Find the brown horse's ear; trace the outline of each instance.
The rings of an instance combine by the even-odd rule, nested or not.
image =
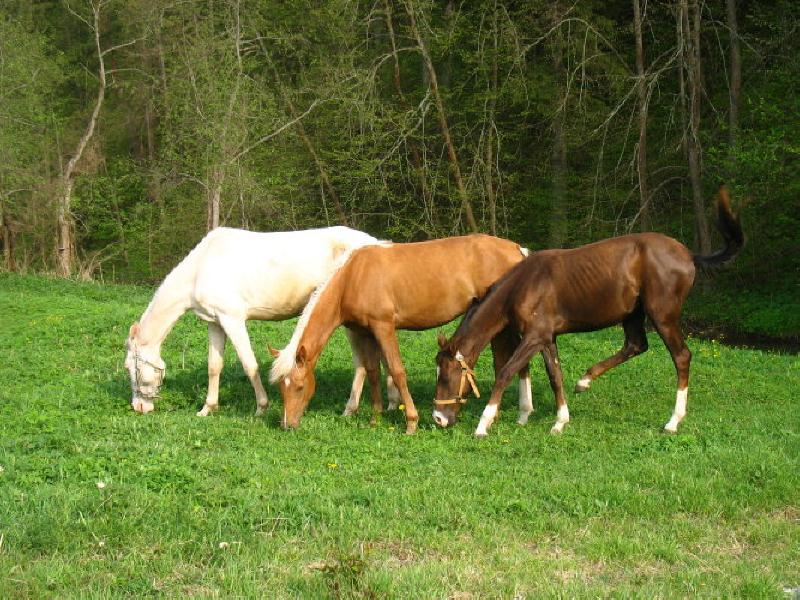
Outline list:
[[[140,330],[140,326],[138,322],[134,322],[131,326],[129,330],[129,338],[131,339],[135,339],[138,335]]]
[[[270,345],[268,343],[268,350],[272,356],[274,358],[278,358],[279,354],[280,356],[280,351],[274,348]]]
[[[300,346],[297,352],[296,357],[296,362],[297,366],[301,367],[305,365],[307,358],[307,352],[305,346]]]
[[[440,349],[444,350],[447,344],[447,339],[441,332],[437,332],[437,341],[440,348]]]

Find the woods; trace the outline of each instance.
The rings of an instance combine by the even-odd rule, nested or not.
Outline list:
[[[711,197],[721,182],[730,185],[751,242],[726,280],[730,287],[758,284],[784,286],[797,279],[800,176],[797,157],[800,110],[797,17],[788,1],[617,0],[603,3],[393,0],[277,3],[269,0],[120,1],[116,0],[11,0],[0,7],[0,226],[4,270],[37,271],[121,281],[157,281],[211,228],[222,225],[259,230],[295,229],[341,223],[396,241],[420,240],[472,231],[496,232],[533,248],[566,247],[639,230],[663,231],[706,253],[714,244],[710,231]]]

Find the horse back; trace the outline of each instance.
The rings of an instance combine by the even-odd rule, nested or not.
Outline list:
[[[392,320],[397,328],[424,329],[446,323],[465,311],[473,299],[481,299],[492,283],[525,257],[515,242],[480,234],[415,243],[363,247],[355,252],[346,266],[347,271],[344,275],[342,305],[345,321],[367,326],[371,320]]]
[[[521,278],[523,290],[518,308],[518,317],[525,318],[534,313],[554,316],[553,329],[559,333],[600,329],[619,322],[634,310],[639,302],[648,298],[661,298],[665,295],[679,296],[681,304],[691,286],[695,274],[691,254],[680,242],[661,234],[646,233],[618,237],[600,241],[573,249],[542,251],[527,259],[520,268],[524,273]]]

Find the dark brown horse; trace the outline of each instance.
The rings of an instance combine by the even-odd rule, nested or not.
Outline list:
[[[373,409],[375,416],[383,410],[379,382],[381,353],[405,406],[408,434],[416,430],[418,415],[406,383],[406,373],[401,359],[395,329],[423,330],[444,324],[461,314],[474,302],[485,294],[490,285],[527,255],[527,250],[510,241],[485,235],[471,235],[416,243],[374,245],[355,250],[327,282],[320,286],[303,312],[289,345],[282,352],[272,351],[276,359],[271,372],[271,380],[278,383],[284,404],[283,427],[296,427],[315,389],[314,369],[318,358],[333,331],[340,325],[346,325],[354,348],[366,369],[372,395]],[[520,367],[520,420],[526,420],[532,409],[527,363]],[[496,353],[495,360],[504,365],[509,356]],[[345,414],[351,414],[355,408],[349,406]]]
[[[443,427],[453,423],[464,401],[462,390],[481,351],[498,332],[511,328],[517,332],[516,348],[497,374],[494,388],[474,435],[485,436],[496,415],[501,397],[513,373],[541,350],[557,406],[557,420],[551,431],[558,434],[569,420],[555,338],[560,334],[598,330],[622,322],[625,335],[624,346],[615,355],[592,366],[577,383],[576,392],[585,391],[592,381],[610,369],[647,350],[645,317],[649,317],[670,353],[677,371],[678,389],[674,413],[663,429],[674,433],[685,415],[691,354],[685,343],[680,324],[681,308],[694,282],[696,266],[713,267],[732,260],[745,242],[739,221],[731,211],[727,191],[722,187],[717,201],[718,227],[725,241],[725,248],[709,256],[694,255],[678,241],[657,233],[645,233],[612,238],[574,249],[541,251],[531,255],[496,282],[481,302],[468,311],[451,340],[440,339],[434,420]]]

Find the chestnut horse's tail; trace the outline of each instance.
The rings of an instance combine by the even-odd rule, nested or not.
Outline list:
[[[725,242],[725,247],[707,256],[693,255],[693,262],[700,268],[713,268],[721,266],[733,259],[739,252],[744,244],[744,236],[738,216],[734,215],[730,206],[730,201],[727,188],[723,185],[718,192],[717,207],[717,227]]]

